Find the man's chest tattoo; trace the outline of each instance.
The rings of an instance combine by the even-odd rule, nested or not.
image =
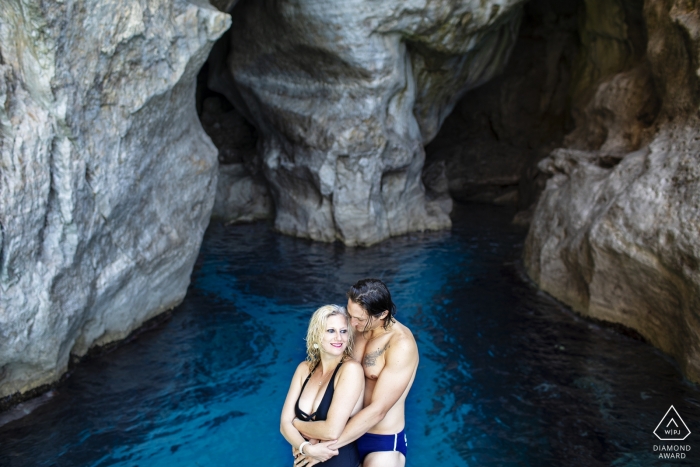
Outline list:
[[[365,354],[363,361],[363,367],[371,367],[376,365],[376,361],[378,357],[380,357],[390,346],[388,342],[384,347],[375,351]]]

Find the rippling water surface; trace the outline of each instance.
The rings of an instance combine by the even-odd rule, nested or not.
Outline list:
[[[188,295],[169,321],[106,354],[85,361],[50,395],[43,398],[29,415],[7,423],[17,412],[0,414],[0,466],[290,466],[289,449],[278,430],[279,412],[296,364],[304,358],[304,336],[308,318],[315,308],[326,303],[345,303],[344,291],[359,278],[373,276],[386,280],[398,306],[398,318],[415,332],[421,354],[419,373],[408,400],[406,429],[409,440],[408,466],[696,465],[700,464],[699,388],[683,379],[674,363],[649,345],[578,317],[532,287],[522,276],[519,262],[525,230],[510,225],[511,210],[474,205],[457,207],[452,232],[403,236],[363,250],[315,243],[274,234],[265,223],[228,226],[213,223],[207,232]],[[652,449],[661,443],[651,433],[672,403],[693,433],[682,444],[692,447],[685,460],[661,461]]]

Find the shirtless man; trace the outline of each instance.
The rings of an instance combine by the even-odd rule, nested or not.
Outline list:
[[[363,467],[401,467],[405,466],[407,440],[404,432],[405,422],[405,401],[415,377],[419,360],[417,344],[410,330],[394,318],[396,308],[386,285],[378,279],[362,279],[351,287],[347,293],[348,300],[347,309],[351,319],[351,325],[356,329],[354,356],[363,366],[365,377],[364,408],[350,419],[337,442],[328,446],[331,456],[334,450],[356,440]],[[312,459],[306,459],[311,466],[317,462]],[[303,460],[296,465],[305,465]]]

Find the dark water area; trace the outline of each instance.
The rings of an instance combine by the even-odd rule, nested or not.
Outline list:
[[[650,345],[577,316],[531,285],[523,276],[520,257],[526,230],[510,224],[511,209],[469,205],[456,207],[452,232],[407,235],[370,248],[349,248],[336,244],[320,244],[274,234],[266,223],[230,226],[212,223],[207,233],[186,299],[167,322],[108,353],[85,361],[28,415],[0,426],[0,466],[166,466],[291,465],[290,449],[279,433],[279,414],[294,367],[304,358],[304,335],[309,316],[319,305],[344,302],[345,289],[359,278],[373,276],[386,280],[398,306],[398,319],[413,330],[422,356],[418,375],[407,404],[408,466],[599,466],[700,465],[700,391],[682,377],[675,363]],[[693,433],[683,442],[660,442],[652,433],[672,404]],[[662,444],[690,446],[685,459],[661,460],[653,448]]]

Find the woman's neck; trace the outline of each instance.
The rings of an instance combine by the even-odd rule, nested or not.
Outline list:
[[[324,376],[328,371],[332,371],[343,359],[343,355],[339,356],[328,355],[321,354],[321,358],[319,366]]]

